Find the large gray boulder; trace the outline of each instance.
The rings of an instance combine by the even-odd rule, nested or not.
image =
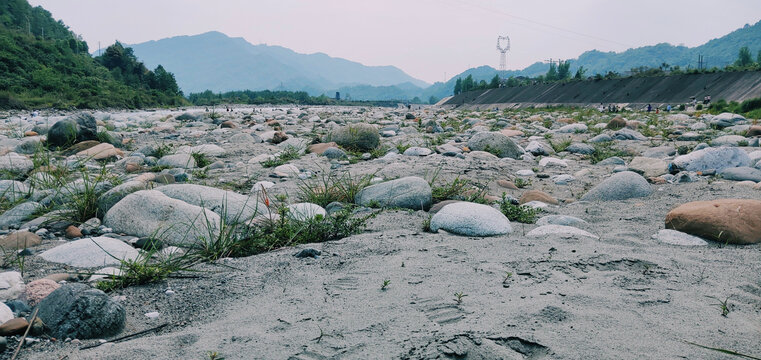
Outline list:
[[[97,125],[96,121],[92,115],[88,113],[79,113],[68,118],[57,122],[49,129],[47,136],[48,145],[61,147],[73,144],[73,143],[88,140],[97,140]]]
[[[710,120],[710,124],[714,127],[722,129],[726,127],[732,126],[738,123],[743,122],[746,120],[742,115],[730,113],[725,112],[715,116]]]
[[[111,228],[115,231],[139,237],[154,237],[174,246],[184,246],[196,244],[201,237],[207,239],[218,234],[220,223],[220,216],[210,210],[175,199],[170,198],[161,192],[154,190],[141,190],[126,196],[108,211],[104,219],[104,225]]]
[[[12,225],[19,225],[31,217],[43,206],[36,202],[24,202],[0,214],[0,229],[8,227]]]
[[[120,265],[122,260],[133,260],[137,258],[139,254],[137,250],[120,240],[107,237],[95,237],[82,239],[62,244],[46,251],[39,256],[48,261],[56,263],[60,263],[72,266],[85,268],[100,267],[112,265]]]
[[[227,223],[243,222],[259,215],[268,214],[267,208],[259,196],[255,195],[247,196],[232,191],[228,191],[212,187],[192,184],[172,184],[156,188],[154,189],[160,192],[171,198],[184,201],[184,202],[210,210],[219,215],[224,217]]]
[[[26,197],[29,192],[29,188],[23,183],[18,181],[12,180],[0,180],[0,199],[2,199],[13,202]]]
[[[526,152],[511,139],[503,134],[492,132],[479,132],[471,137],[468,142],[468,146],[471,150],[478,151],[484,151],[492,153],[501,158],[508,158],[519,159]]]
[[[50,335],[59,339],[64,339],[68,338],[77,339],[106,338],[120,333],[124,327],[126,316],[124,306],[112,299],[102,291],[95,289],[83,284],[65,284],[44,298],[38,305],[38,316],[49,331]]]
[[[158,160],[157,165],[160,166],[175,168],[181,168],[190,169],[196,167],[196,162],[194,158],[191,154],[187,153],[179,153],[181,154],[167,155]]]
[[[718,171],[728,168],[735,167],[750,166],[750,157],[743,149],[735,147],[721,147],[717,148],[707,148],[691,152],[692,153],[676,157],[671,164],[679,170],[688,171],[705,171],[711,169]]]
[[[431,206],[432,198],[432,190],[428,182],[421,178],[417,177],[406,177],[366,187],[355,195],[355,203],[364,206],[376,205],[384,207],[393,207],[406,208],[418,210],[421,209],[426,210]]]
[[[737,167],[735,168],[729,168],[723,169],[720,173],[721,177],[728,180],[741,181],[746,181],[761,182],[761,170],[751,167]]]
[[[512,231],[510,223],[506,216],[499,211],[489,206],[481,204],[466,202],[457,202],[445,206],[440,210],[431,218],[430,227],[432,231],[444,230],[451,233],[467,236],[476,236],[480,237],[502,235],[510,233]]]
[[[375,149],[380,145],[380,136],[378,130],[374,125],[362,123],[358,123],[354,124],[350,124],[342,127],[331,134],[330,140],[347,149],[361,151],[367,151]]]
[[[612,176],[606,179],[594,187],[580,199],[584,201],[604,201],[623,200],[631,198],[645,197],[650,195],[653,191],[651,186],[645,178],[634,172],[628,171],[623,171]]]
[[[101,217],[105,215],[111,207],[128,195],[137,191],[148,189],[148,183],[143,181],[131,180],[123,183],[103,193],[98,199],[98,213]]]

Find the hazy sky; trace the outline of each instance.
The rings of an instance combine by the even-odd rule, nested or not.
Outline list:
[[[28,0],[33,5],[41,5],[85,39],[92,50],[109,45],[117,39],[125,43],[136,43],[180,35],[190,35],[216,30],[234,37],[242,37],[254,44],[264,43],[283,46],[302,53],[320,52],[370,65],[394,65],[413,76],[429,82],[441,81],[474,66],[485,65],[498,66],[499,56],[496,50],[496,39],[499,34],[509,34],[513,46],[508,55],[508,69],[519,69],[544,59],[574,58],[587,50],[622,51],[628,48],[665,42],[695,46],[761,19],[761,0],[724,0],[720,1],[688,0],[533,0],[215,0]]]

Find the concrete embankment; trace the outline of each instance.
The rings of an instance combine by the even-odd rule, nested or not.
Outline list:
[[[732,72],[615,79],[609,80],[594,80],[565,83],[542,84],[468,92],[454,96],[439,104],[446,106],[480,109],[554,105],[566,105],[585,106],[605,104],[632,105],[640,105],[651,104],[655,106],[665,104],[675,105],[689,103],[693,96],[700,101],[709,94],[714,102],[720,99],[730,101],[741,101],[753,98],[761,97],[761,72]]]

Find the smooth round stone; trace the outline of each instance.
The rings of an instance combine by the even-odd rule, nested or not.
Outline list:
[[[467,202],[457,202],[445,206],[434,215],[431,219],[430,227],[432,231],[444,230],[451,233],[467,236],[476,236],[480,237],[502,235],[510,233],[512,230],[509,219],[499,211],[489,206],[485,205]]]
[[[698,237],[689,234],[674,230],[668,229],[662,229],[657,233],[651,236],[652,238],[664,243],[675,245],[686,246],[704,246],[708,244],[706,241]]]
[[[568,167],[567,161],[559,159],[550,157],[544,157],[546,158],[542,158],[539,162],[539,166],[544,167]]]
[[[408,156],[427,156],[431,154],[432,150],[427,148],[419,147],[410,147],[404,151],[403,155]]]
[[[289,216],[293,219],[301,221],[307,221],[319,216],[324,218],[327,214],[325,209],[318,205],[311,203],[297,203],[288,206],[289,212]]]
[[[558,235],[563,238],[584,238],[599,239],[599,237],[586,231],[574,227],[561,225],[543,225],[532,230],[525,235],[528,237],[541,237]]]
[[[638,174],[630,171],[624,171],[613,175],[594,187],[580,199],[586,201],[604,201],[623,200],[631,198],[636,198],[649,196],[654,191],[645,178]]]
[[[523,169],[525,170],[520,170],[516,172],[517,177],[518,176],[522,176],[527,177],[536,175],[535,174],[535,172],[529,169]]]
[[[119,240],[106,237],[95,237],[69,242],[46,251],[39,256],[48,261],[56,263],[61,263],[77,267],[94,267],[106,265],[119,265],[121,260],[132,260],[138,257],[138,251],[130,246]]]
[[[536,224],[540,226],[547,225],[577,226],[578,225],[585,225],[588,223],[584,220],[576,217],[564,215],[547,215],[537,220]]]
[[[566,174],[562,174],[560,175],[556,175],[551,177],[552,180],[555,184],[560,185],[567,185],[571,182],[575,180],[575,178],[571,175]]]

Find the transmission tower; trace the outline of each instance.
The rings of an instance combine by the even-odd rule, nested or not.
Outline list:
[[[506,71],[507,61],[507,53],[510,49],[510,40],[508,36],[498,36],[497,43],[497,49],[500,53],[500,60],[499,71]]]

